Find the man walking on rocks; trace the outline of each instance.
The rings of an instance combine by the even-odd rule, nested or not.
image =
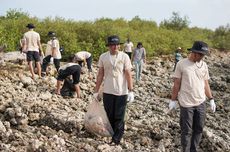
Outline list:
[[[29,30],[29,31],[24,34],[23,39],[23,52],[26,52],[27,56],[28,66],[29,64],[29,69],[32,75],[32,79],[34,79],[35,75],[33,67],[33,60],[35,60],[37,69],[38,69],[38,74],[40,78],[41,76],[41,71],[40,56],[39,51],[40,51],[42,56],[44,56],[43,54],[42,47],[40,41],[40,37],[39,33],[35,32],[34,30],[35,26],[31,23],[26,26]]]
[[[215,113],[216,107],[210,88],[208,80],[210,78],[208,68],[206,63],[201,59],[208,54],[208,46],[205,42],[199,41],[195,41],[192,47],[187,50],[191,51],[189,57],[182,60],[178,62],[174,75],[173,74],[174,80],[174,85],[172,91],[172,95],[171,100],[169,104],[169,109],[171,110],[176,108],[176,100],[178,99],[180,106],[180,116],[181,138],[181,144],[183,152],[197,152],[198,147],[202,136],[203,129],[205,122],[206,108],[205,101],[207,96],[212,110]]]
[[[118,145],[124,133],[124,128],[125,124],[124,119],[127,102],[128,101],[132,102],[134,100],[132,79],[131,70],[132,65],[128,55],[125,53],[119,51],[120,45],[120,40],[118,36],[114,35],[108,37],[108,41],[107,45],[110,51],[105,52],[100,56],[98,65],[99,67],[99,71],[97,77],[96,85],[95,90],[94,97],[98,100],[98,92],[104,78],[103,102],[105,110],[109,119],[111,125],[114,131],[114,135],[113,135],[111,144]]]

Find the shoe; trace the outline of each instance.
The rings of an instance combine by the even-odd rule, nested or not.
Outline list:
[[[45,71],[44,73],[43,71],[41,74],[42,77],[45,77],[46,75]]]
[[[120,145],[120,141],[114,140],[113,139],[110,143],[111,146],[115,146]]]

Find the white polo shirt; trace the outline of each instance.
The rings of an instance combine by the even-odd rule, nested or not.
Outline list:
[[[199,105],[206,100],[205,89],[205,80],[207,80],[210,78],[209,75],[207,64],[203,61],[198,62],[200,63],[195,63],[191,61],[187,58],[184,59],[180,60],[177,64],[175,72],[173,76],[173,77],[182,79],[181,80],[181,84],[180,89],[178,95],[178,100],[181,106],[184,107],[188,107],[197,106]]]
[[[118,52],[118,54],[116,55],[110,55],[110,53],[109,51],[104,53],[100,56],[98,66],[104,68],[104,91],[102,92],[115,95],[124,95],[128,94],[128,87],[127,80],[125,76],[125,70],[131,69],[132,65],[128,55],[126,53],[122,52]]]
[[[133,43],[131,42],[128,43],[127,41],[124,45],[125,52],[132,52],[132,48],[134,47]]]
[[[84,59],[88,59],[91,55],[92,54],[86,51],[79,51],[81,52],[77,52],[75,55],[75,59],[78,61],[83,61]]]

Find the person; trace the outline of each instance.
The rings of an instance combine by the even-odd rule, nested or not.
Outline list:
[[[39,50],[42,56],[44,56],[42,49],[42,47],[40,41],[40,37],[39,33],[35,32],[34,30],[35,26],[33,24],[29,23],[26,27],[30,30],[24,34],[23,39],[23,47],[22,51],[25,52],[26,52],[28,65],[29,65],[29,69],[32,75],[32,79],[34,79],[35,75],[33,67],[33,60],[35,60],[36,64],[36,65],[38,72],[39,77],[41,77],[41,70],[40,57]]]
[[[132,59],[134,63],[135,67],[135,73],[136,83],[138,83],[141,79],[141,75],[144,62],[145,64],[146,62],[146,53],[145,48],[144,48],[142,43],[140,42],[138,42],[137,46],[138,47],[134,50]]]
[[[128,37],[126,44],[125,42],[124,46],[125,54],[126,52],[131,60],[132,55],[132,51],[134,46],[132,42],[131,42],[129,38]]]
[[[124,128],[125,124],[124,119],[126,109],[127,101],[131,102],[134,100],[133,87],[131,69],[132,67],[131,62],[127,54],[123,52],[119,51],[120,45],[120,40],[117,35],[113,35],[108,37],[107,45],[109,50],[101,55],[100,55],[98,63],[99,69],[96,82],[95,92],[93,96],[98,100],[98,92],[104,78],[103,101],[104,107],[111,125],[114,131],[112,138],[111,144],[115,144],[118,145],[124,133]]]
[[[181,53],[180,53],[182,49],[180,48],[182,47],[178,47],[176,51],[175,52],[175,62],[173,72],[175,71],[176,67],[176,66],[179,61],[180,59],[181,61],[182,57]]]
[[[19,49],[20,53],[25,53],[21,50],[23,49],[23,43],[24,39],[22,37],[19,41]]]
[[[61,55],[60,50],[59,41],[56,37],[56,33],[52,31],[49,31],[47,35],[51,38],[50,39],[47,43],[46,51],[45,54],[45,58],[43,59],[42,68],[42,76],[44,77],[46,74],[46,70],[49,63],[54,63],[56,70],[58,71],[60,67],[60,60],[62,56]]]
[[[88,73],[89,71],[89,75],[91,78],[92,66],[92,57],[91,53],[90,53],[86,51],[80,51],[75,54],[75,59],[82,68],[82,66],[83,62],[85,66],[87,63]]]
[[[26,59],[26,54],[27,53],[23,52],[23,46],[24,40],[22,37],[19,41],[19,50],[22,55],[23,55],[24,59],[23,59],[19,61],[21,65],[22,64],[23,64],[24,61],[25,63]]]
[[[62,81],[66,79],[67,77],[72,76],[73,82],[75,88],[75,92],[77,96],[77,98],[80,98],[80,89],[79,84],[80,80],[81,66],[78,64],[73,62],[74,60],[74,55],[71,55],[68,60],[70,61],[70,62],[60,67],[58,71],[57,82],[56,94],[60,95],[61,93],[61,89]]]
[[[174,75],[173,74],[174,80],[174,84],[172,90],[172,94],[171,99],[169,103],[169,110],[176,109],[176,100],[178,99],[180,107],[180,116],[181,138],[181,144],[183,152],[196,152],[200,142],[205,122],[206,107],[205,102],[207,96],[212,110],[214,113],[216,109],[216,105],[214,99],[212,95],[208,80],[210,78],[208,68],[206,63],[201,59],[208,54],[208,46],[206,42],[200,41],[195,41],[193,45],[190,49],[190,54],[188,58],[183,59],[178,62]]]

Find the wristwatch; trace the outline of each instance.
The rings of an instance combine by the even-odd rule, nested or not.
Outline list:
[[[208,99],[210,100],[209,101],[215,98],[212,97]]]

